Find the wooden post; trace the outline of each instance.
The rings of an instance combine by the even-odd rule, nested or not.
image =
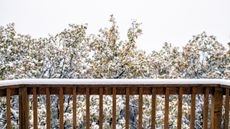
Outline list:
[[[211,102],[212,100],[211,105],[211,129],[221,129],[221,122],[222,110],[223,92],[222,88],[216,88],[215,87],[214,92],[212,95]]]
[[[34,126],[34,129],[38,129],[38,119],[37,114],[38,116],[37,109],[37,100],[38,102],[37,97],[37,90],[35,86],[33,89],[33,117],[34,121],[33,119],[34,124],[33,122]]]
[[[21,87],[23,88],[19,88],[19,129],[28,129],[29,127],[29,108],[28,99],[27,88],[25,87]]]
[[[169,88],[166,88],[165,95],[165,108],[164,121],[164,129],[168,129],[169,127],[168,121],[169,119]]]
[[[196,104],[196,93],[195,95],[196,90],[194,86],[192,89],[191,101],[191,105],[190,120],[190,129],[194,129],[195,127],[195,118]]]
[[[156,119],[155,121],[156,115],[156,88],[152,88],[152,115],[151,113],[152,117],[151,115],[152,119],[152,129],[155,129]]]
[[[51,122],[50,121],[51,117],[50,104],[51,106],[50,101],[50,91],[49,87],[46,87],[46,129],[50,129],[51,127]]]
[[[86,88],[86,129],[90,129],[90,89],[88,88]]]
[[[7,129],[11,129],[11,108],[10,110],[11,106],[10,101],[11,93],[11,89],[7,88],[7,95],[6,99],[7,103],[6,101],[7,109],[6,113],[7,123]]]
[[[138,129],[142,129],[142,122],[143,108],[142,110],[143,104],[143,95],[142,97],[143,92],[143,88],[141,88],[143,87],[139,88],[139,116],[138,125]]]
[[[77,119],[76,114],[76,98],[77,100],[76,95],[76,87],[74,87],[73,90],[73,129],[76,129],[77,127],[77,122],[76,119],[77,121],[76,117]]]
[[[125,129],[129,129],[129,116],[130,118],[129,114],[130,116],[129,110],[130,112],[129,106],[130,98],[129,94],[130,96],[130,91],[128,86],[126,89],[126,117],[125,115],[126,119]]]
[[[116,89],[117,88],[113,87],[113,100],[112,113],[113,114],[112,119],[112,125],[113,129],[116,129]]]
[[[99,95],[100,93],[99,98],[99,129],[103,129],[103,88],[99,88]]]
[[[204,104],[203,119],[203,129],[208,129],[208,111],[209,101],[208,103],[209,97],[209,88],[205,88],[204,100]]]
[[[64,129],[64,100],[63,89],[64,88],[60,87],[59,92],[59,108],[60,106],[59,115],[59,123],[60,129]]]
[[[179,88],[178,102],[178,110],[177,123],[177,129],[181,129],[182,123],[182,104],[183,90],[182,88]]]
[[[229,127],[228,128],[229,124],[229,109],[230,105],[229,100],[229,95],[230,89],[226,89],[225,96],[226,96],[225,99],[225,111],[224,124],[224,129],[228,129]]]

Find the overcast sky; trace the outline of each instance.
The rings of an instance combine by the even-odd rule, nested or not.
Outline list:
[[[120,28],[121,37],[125,38],[127,29],[130,25],[132,18],[142,23],[143,34],[139,40],[138,43],[139,48],[149,51],[154,50],[158,50],[162,46],[164,42],[170,42],[176,46],[184,45],[188,40],[192,38],[192,35],[198,34],[205,31],[210,35],[215,35],[219,41],[225,44],[230,41],[230,0],[112,0],[114,1],[108,0],[0,0],[0,25],[5,25],[13,21],[16,25],[16,31],[23,34],[29,34],[35,37],[47,36],[49,34],[54,34],[61,31],[71,23],[80,24],[88,23],[88,33],[97,33],[98,29],[102,27],[108,26],[108,21],[110,14],[114,14]]]

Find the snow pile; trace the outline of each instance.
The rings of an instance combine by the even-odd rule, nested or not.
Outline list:
[[[72,85],[83,85],[81,84],[90,85],[119,85],[126,84],[124,85],[147,84],[190,84],[217,84],[230,86],[230,80],[218,79],[19,79],[17,80],[6,80],[0,81],[0,86],[20,85],[23,84],[32,84],[30,85],[37,84],[42,84],[59,85],[63,84]]]

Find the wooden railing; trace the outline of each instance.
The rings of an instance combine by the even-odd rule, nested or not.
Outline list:
[[[44,80],[36,79],[30,80],[10,80],[0,81],[0,97],[6,96],[6,113],[7,129],[11,129],[11,122],[10,97],[14,95],[19,96],[19,129],[29,129],[29,101],[28,96],[32,94],[33,106],[33,128],[38,129],[38,111],[37,109],[38,103],[37,99],[38,95],[46,95],[46,119],[47,129],[51,128],[50,118],[51,120],[50,101],[50,95],[54,94],[59,96],[59,124],[60,129],[64,129],[64,105],[64,95],[72,95],[73,99],[72,108],[72,128],[77,129],[76,107],[77,107],[76,95],[86,95],[86,129],[90,129],[90,95],[99,95],[99,128],[103,129],[103,95],[112,95],[112,128],[116,129],[116,110],[117,106],[116,101],[116,95],[126,95],[125,129],[129,128],[130,109],[129,108],[130,95],[139,95],[138,112],[139,110],[138,128],[140,129],[145,128],[142,126],[143,100],[143,95],[152,95],[152,109],[151,128],[155,129],[156,119],[156,95],[165,95],[164,114],[164,128],[169,129],[169,95],[178,95],[178,101],[177,128],[182,129],[182,95],[191,95],[190,127],[191,129],[195,128],[194,124],[195,120],[196,102],[196,95],[204,95],[203,124],[204,129],[208,129],[208,121],[211,121],[211,129],[229,129],[229,108],[230,82],[227,80],[216,80],[218,79],[210,80],[157,80],[106,80],[72,80],[48,79]],[[209,95],[211,95],[211,103],[209,103]],[[224,117],[223,117],[222,107],[224,107]],[[207,116],[211,111],[211,118]],[[209,105],[211,105],[211,109],[209,110]]]

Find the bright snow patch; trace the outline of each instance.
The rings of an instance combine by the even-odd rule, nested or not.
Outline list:
[[[88,83],[89,85],[96,84],[103,84],[101,85],[108,84],[114,85],[119,84],[217,84],[230,86],[230,80],[216,79],[20,79],[16,80],[6,80],[0,81],[0,86],[16,85],[25,84],[63,84],[72,85],[76,84],[78,85],[83,84],[87,85]]]

